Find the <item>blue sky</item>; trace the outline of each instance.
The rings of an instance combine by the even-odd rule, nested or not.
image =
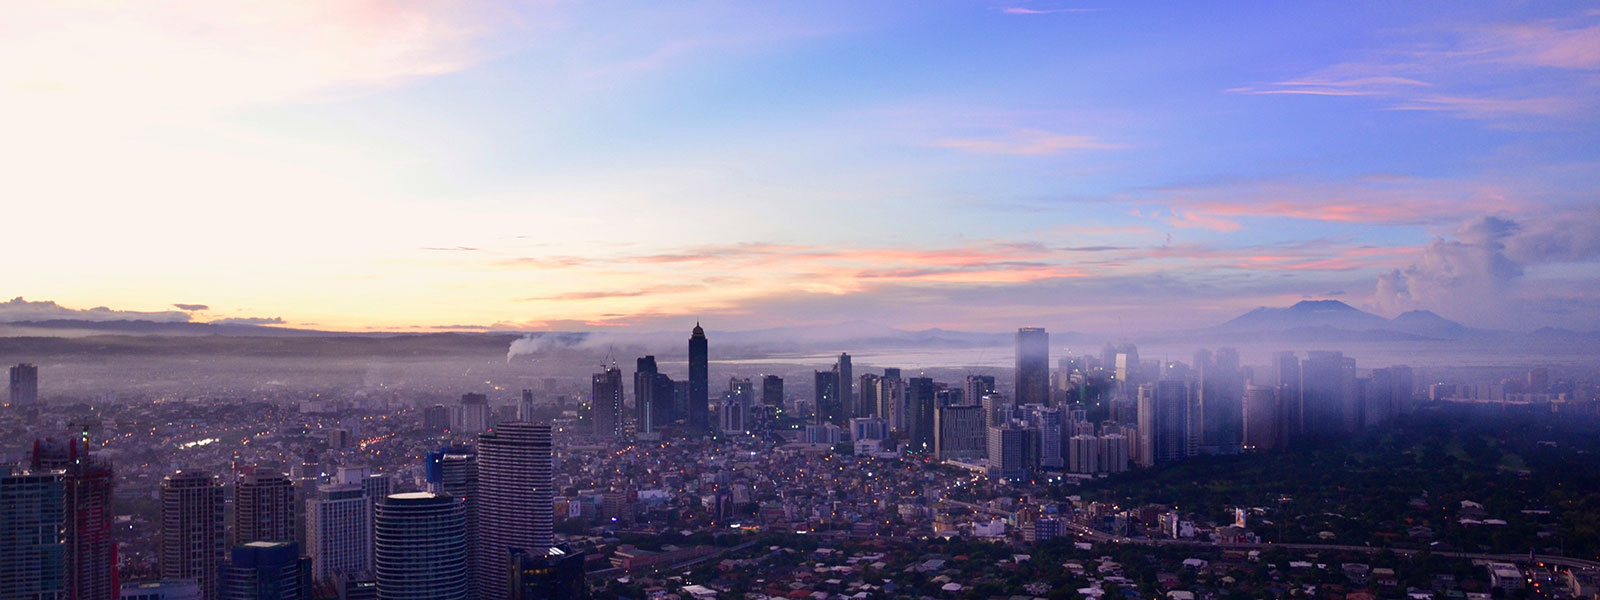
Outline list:
[[[1023,325],[1101,332],[1210,324],[1252,307],[1331,296],[1388,316],[1423,307],[1477,326],[1600,328],[1600,129],[1600,10],[1583,3],[1250,3],[864,2],[502,3],[249,2],[224,10],[204,3],[166,0],[132,8],[91,2],[21,3],[6,6],[0,124],[17,133],[0,157],[18,175],[0,184],[30,227],[1,241],[14,296],[136,311],[172,311],[171,303],[205,304],[193,319],[280,318],[287,324],[358,329],[509,327],[534,329],[675,328],[699,318],[736,328],[863,320],[901,327],[1003,329]]]

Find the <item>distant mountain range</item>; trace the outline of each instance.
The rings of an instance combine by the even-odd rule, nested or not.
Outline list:
[[[1216,343],[1281,342],[1381,342],[1441,340],[1485,340],[1598,341],[1600,333],[1551,328],[1522,332],[1473,328],[1425,310],[1410,311],[1391,319],[1363,311],[1338,300],[1305,300],[1288,307],[1260,307],[1213,327],[1192,330],[1124,336],[1135,341]],[[54,320],[0,323],[0,338],[9,338],[8,347],[27,339],[53,346],[37,338],[96,338],[102,344],[107,337],[324,338],[324,343],[307,339],[292,346],[395,346],[402,353],[418,352],[425,339],[458,345],[472,338],[494,339],[490,346],[528,335],[543,349],[575,348],[600,349],[612,348],[681,349],[688,332],[599,332],[585,333],[492,331],[433,334],[397,332],[359,333],[298,329],[272,325],[114,321]],[[1005,347],[1015,342],[1013,332],[969,332],[934,329],[910,331],[857,321],[829,325],[712,332],[718,346],[731,351],[765,355],[877,348],[924,348]],[[1072,332],[1051,331],[1052,343],[1079,345],[1106,342],[1106,337]],[[218,339],[201,343],[192,340],[189,345],[212,347],[226,343]]]
[[[1547,328],[1532,332],[1520,332],[1475,328],[1453,321],[1427,310],[1413,310],[1390,319],[1358,309],[1338,300],[1305,300],[1286,308],[1260,307],[1214,327],[1187,332],[1179,337],[1194,338],[1229,338],[1241,341],[1367,341],[1442,340],[1543,339],[1595,339],[1600,333]]]

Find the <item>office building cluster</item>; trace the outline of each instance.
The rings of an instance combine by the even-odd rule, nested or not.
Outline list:
[[[159,506],[155,580],[123,583],[118,581],[116,546],[112,541],[112,465],[90,452],[96,445],[86,435],[63,442],[38,439],[27,463],[4,465],[0,479],[0,598],[81,599],[307,600],[314,598],[465,600],[584,597],[582,554],[557,546],[554,539],[551,427],[541,423],[510,421],[477,436],[477,443],[444,448],[425,457],[428,490],[396,492],[394,479],[362,467],[341,467],[327,478],[298,468],[288,474],[274,465],[239,466],[228,477],[204,470],[184,469],[164,476],[155,495]]]

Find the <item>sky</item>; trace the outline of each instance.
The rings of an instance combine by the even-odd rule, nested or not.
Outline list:
[[[1103,333],[1205,327],[1256,307],[1327,297],[1387,316],[1424,308],[1477,327],[1600,329],[1600,8],[1589,2],[1321,2],[619,2],[62,0],[0,3],[0,294],[0,321],[51,315],[261,323],[343,330],[675,330],[703,321],[720,330],[857,322],[912,329],[1008,330],[1020,326]]]

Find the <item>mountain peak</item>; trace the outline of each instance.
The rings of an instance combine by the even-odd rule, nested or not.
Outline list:
[[[1357,309],[1339,300],[1325,299],[1320,300],[1303,300],[1289,307],[1289,310],[1296,311],[1323,311],[1332,310],[1356,312],[1362,312]]]
[[[1286,308],[1260,307],[1219,326],[1224,330],[1239,331],[1280,331],[1289,329],[1326,326],[1346,330],[1362,330],[1381,329],[1388,324],[1388,320],[1376,315],[1364,312],[1338,300],[1304,300]]]

